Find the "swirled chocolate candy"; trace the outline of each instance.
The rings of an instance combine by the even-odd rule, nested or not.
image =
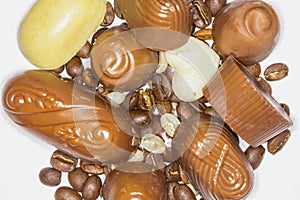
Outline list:
[[[202,194],[205,199],[216,200],[230,199],[233,200],[240,200],[246,197],[252,188],[253,182],[253,171],[236,141],[229,131],[225,128],[223,123],[217,119],[205,114],[196,115],[182,122],[180,130],[177,134],[179,134],[179,139],[175,143],[176,151],[182,151],[182,144],[191,142],[187,150],[183,154],[179,161],[180,166],[185,170],[190,178],[193,185]]]
[[[102,189],[103,193],[104,200],[128,200],[132,199],[137,200],[167,200],[167,180],[162,170],[156,170],[150,165],[145,163],[139,162],[130,162],[122,164],[122,166],[110,172],[106,178]]]
[[[118,5],[126,20],[130,29],[132,29],[138,41],[149,48],[157,50],[169,50],[178,48],[184,44],[185,44],[193,29],[193,21],[191,11],[192,6],[190,0],[118,0]]]
[[[253,64],[263,60],[271,53],[278,41],[280,28],[278,17],[272,7],[264,2],[259,0],[237,0],[228,4],[219,12],[215,18],[212,31],[215,48],[224,58],[231,54],[244,64],[247,65]]]
[[[132,137],[121,130],[115,122],[112,113],[110,106],[92,92],[81,85],[75,85],[73,80],[63,79],[52,73],[47,71],[32,70],[17,75],[10,79],[4,88],[2,103],[5,111],[13,122],[26,129],[32,134],[49,143],[61,150],[76,157],[103,163],[116,163],[127,160],[134,149],[131,145]]]
[[[92,67],[99,78],[101,83],[108,87],[117,91],[129,91],[134,90],[142,86],[151,79],[158,65],[158,53],[146,48],[136,41],[126,25],[122,24],[122,25],[111,28],[99,36],[94,44],[90,54]]]

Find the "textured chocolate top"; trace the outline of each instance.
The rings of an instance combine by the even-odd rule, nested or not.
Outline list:
[[[253,64],[263,60],[271,53],[277,43],[279,36],[280,27],[277,15],[271,6],[259,0],[237,0],[228,4],[219,12],[215,18],[212,31],[215,48],[224,58],[231,54],[244,64],[247,65]]]
[[[107,163],[116,163],[127,160],[134,149],[131,145],[132,137],[121,130],[115,122],[112,113],[110,106],[97,96],[93,92],[82,86],[74,84],[74,81],[67,79],[63,79],[56,75],[48,71],[31,70],[17,75],[8,81],[4,88],[2,103],[5,111],[13,122],[26,129],[31,133],[61,150],[76,157],[98,162]]]

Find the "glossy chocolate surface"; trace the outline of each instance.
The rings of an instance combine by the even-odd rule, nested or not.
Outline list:
[[[110,28],[99,36],[93,46],[90,54],[92,67],[99,78],[101,83],[115,91],[129,91],[134,90],[142,86],[151,79],[152,76],[158,66],[158,56],[157,52],[150,50],[146,48],[136,41],[126,25],[121,25],[119,26]]]
[[[73,80],[63,79],[53,73],[46,71],[32,70],[16,75],[8,81],[4,88],[2,103],[5,111],[13,122],[29,131],[32,134],[61,150],[73,156],[97,162],[108,163],[116,163],[127,160],[131,152],[135,150],[131,145],[132,137],[121,130],[115,122],[112,113],[110,106],[97,96],[95,96],[94,92],[80,85],[75,85]]]
[[[275,12],[271,6],[259,0],[236,0],[226,5],[223,9],[219,11],[214,21],[212,30],[214,43],[216,49],[224,58],[231,54],[244,64],[247,65],[254,64],[263,60],[271,53],[278,41],[280,28],[279,20]]]

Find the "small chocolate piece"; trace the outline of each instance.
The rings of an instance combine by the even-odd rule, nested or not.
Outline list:
[[[265,152],[265,148],[261,145],[257,146],[259,147],[254,147],[250,146],[245,150],[245,154],[251,165],[253,169],[254,170],[258,168],[262,161],[264,157]]]
[[[49,167],[42,169],[39,174],[39,178],[42,184],[53,187],[59,185],[61,182],[61,172],[53,168]]]
[[[229,56],[224,62],[219,70],[208,83],[203,91],[206,98],[217,112],[224,120],[228,124],[232,130],[252,146],[256,147],[278,134],[292,125],[292,122],[290,118],[276,100],[261,88],[255,78],[252,77],[242,64],[237,61],[233,56]]]
[[[235,0],[224,7],[215,18],[212,28],[214,44],[217,51],[225,58],[231,55],[235,56],[239,61],[246,65],[257,63],[263,60],[271,53],[278,41],[280,27],[278,18],[276,13],[271,6],[264,2],[259,0]]]

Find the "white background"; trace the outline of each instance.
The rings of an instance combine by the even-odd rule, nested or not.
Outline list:
[[[248,199],[255,200],[277,200],[288,199],[290,200],[299,199],[300,162],[300,144],[299,125],[298,121],[300,114],[299,103],[300,105],[299,88],[300,79],[299,52],[299,38],[300,36],[298,15],[300,10],[299,2],[289,0],[281,1],[271,0],[265,1],[272,5],[277,12],[281,22],[281,33],[279,42],[276,48],[268,58],[260,64],[264,67],[276,62],[285,62],[290,68],[289,76],[281,81],[271,83],[273,90],[273,94],[278,101],[287,103],[290,106],[292,119],[295,125],[291,128],[292,136],[284,149],[274,156],[266,152],[264,160],[259,169],[255,171],[255,185],[253,191]],[[5,114],[1,104],[0,113],[1,133],[0,156],[0,183],[1,199],[17,200],[22,199],[53,199],[55,188],[46,187],[41,184],[38,179],[39,170],[49,165],[49,159],[54,148],[28,134],[12,123]],[[35,69],[22,55],[19,50],[17,44],[17,32],[19,24],[23,17],[34,2],[34,0],[11,0],[4,3],[0,8],[1,31],[0,44],[2,45],[0,54],[1,58],[0,67],[1,71],[0,76],[1,83],[0,88],[2,93],[2,88],[8,78],[16,72],[28,69]],[[62,176],[65,181],[66,176]]]

